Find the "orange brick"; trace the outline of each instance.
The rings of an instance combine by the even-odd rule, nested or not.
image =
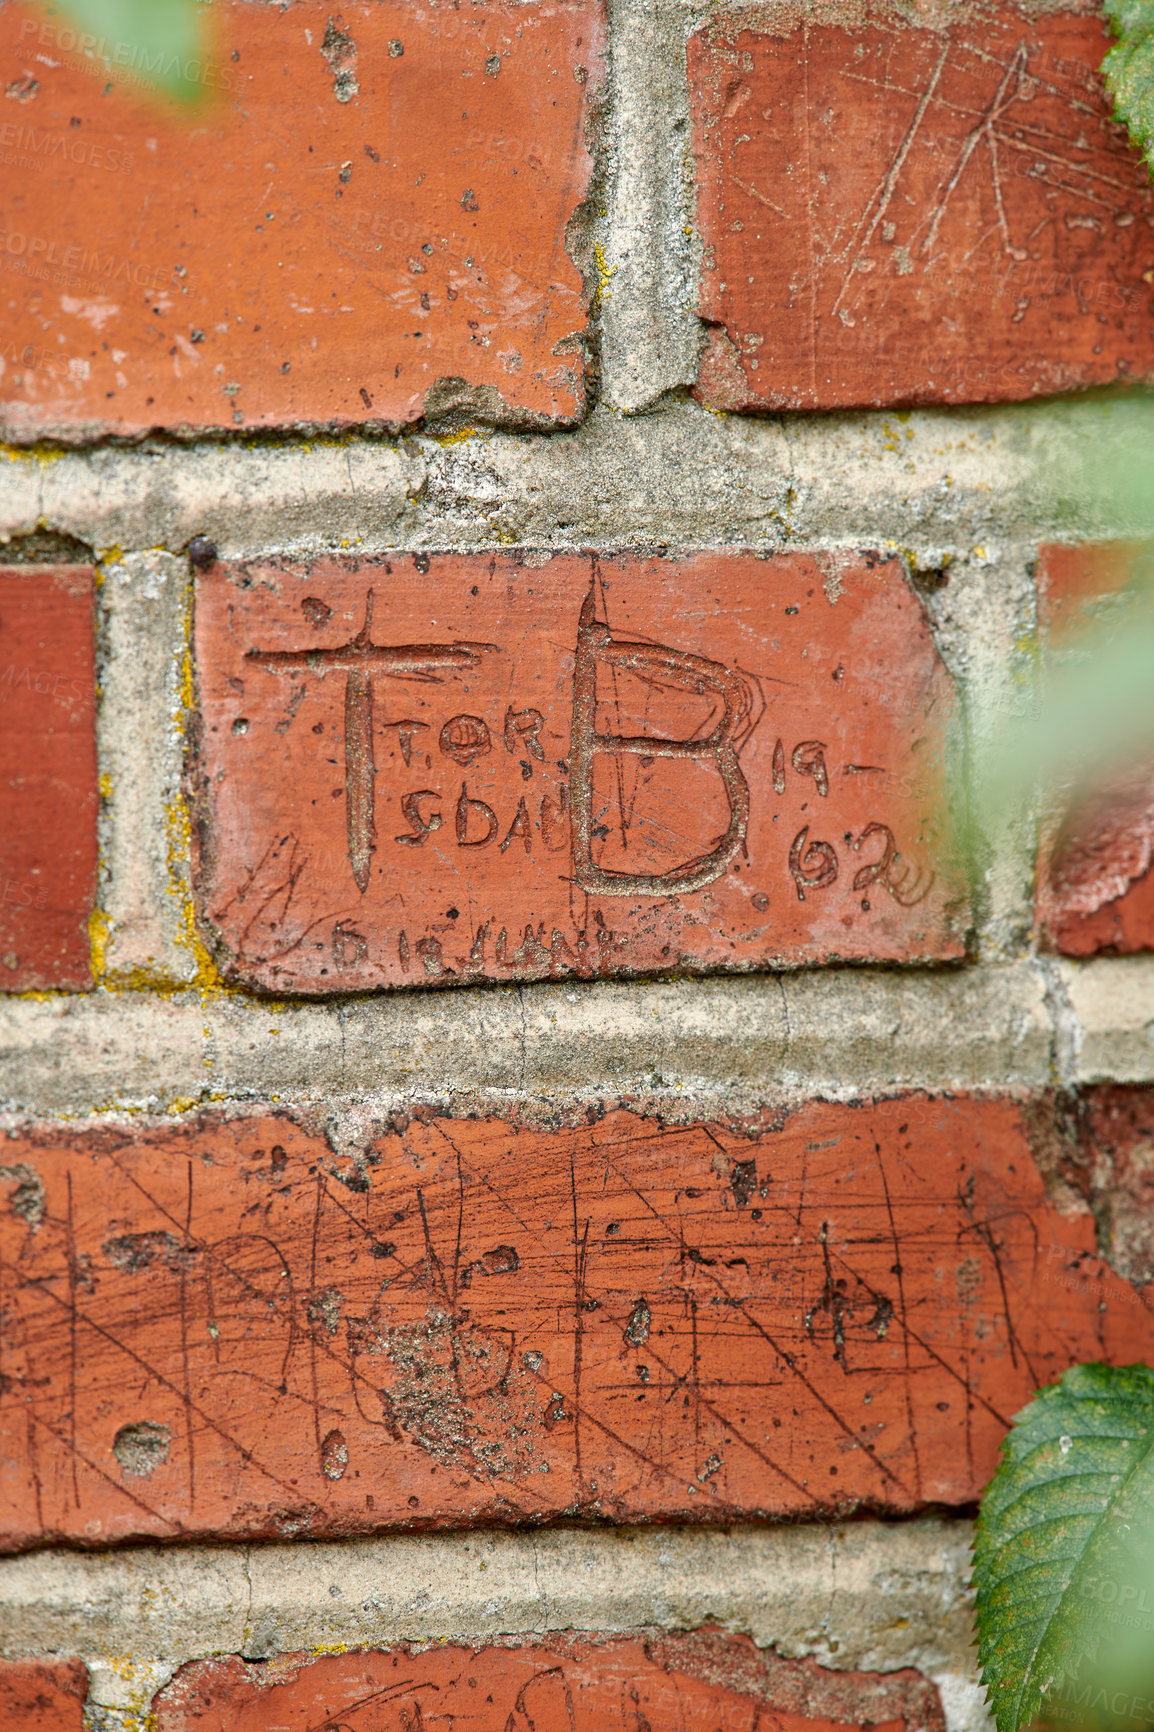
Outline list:
[[[846,1105],[813,1103],[772,1123],[673,1126],[627,1111],[549,1132],[491,1120],[429,1117],[376,1137],[354,1163],[283,1116],[110,1129],[42,1128],[5,1142],[0,1199],[0,1313],[6,1319],[0,1421],[0,1543],[12,1550],[56,1539],[95,1545],[137,1537],[318,1535],[569,1516],[730,1521],[872,1507],[896,1512],[973,1503],[990,1476],[1009,1420],[1038,1387],[1088,1357],[1129,1363],[1149,1353],[1149,1315],[1135,1289],[1097,1258],[1093,1212],[1052,1207],[1034,1155],[1045,1119],[1008,1100],[911,1097]]]
[[[1054,811],[1042,830],[1037,873],[1037,917],[1042,941],[1061,953],[1083,957],[1105,951],[1125,953],[1154,949],[1154,766],[1138,765],[1108,775],[1091,797]],[[1071,547],[1058,545],[1041,548],[1037,573],[1039,624],[1044,644],[1054,653],[1075,645],[1086,631],[1107,621],[1110,599],[1129,581],[1135,557],[1142,551],[1137,544],[1112,543]]]
[[[1097,68],[1110,41],[1101,18],[1082,11],[1028,13],[1005,7],[955,12],[948,28],[914,28],[897,16],[852,27],[823,22],[750,26],[748,13],[724,13],[690,37],[689,57],[699,194],[698,222],[706,254],[699,311],[714,326],[700,375],[700,395],[724,409],[821,409],[841,406],[1013,400],[1152,373],[1151,271],[1154,267],[1154,196],[1140,155],[1112,119]]]
[[[764,557],[717,551],[680,558],[452,555],[217,566],[198,579],[196,649],[200,709],[198,902],[204,931],[227,977],[276,991],[337,992],[373,987],[827,960],[960,957],[967,909],[940,855],[941,749],[953,696],[921,606],[897,559],[866,555]]]
[[[4,82],[30,99],[6,104],[0,151],[10,164],[0,245],[5,317],[5,436],[22,440],[143,431],[404,423],[460,403],[480,417],[539,423],[571,421],[583,413],[586,301],[581,276],[566,248],[566,227],[584,197],[592,167],[584,142],[590,91],[600,78],[604,25],[597,1],[460,8],[449,4],[351,3],[335,13],[329,0],[299,0],[287,9],[228,0],[211,10],[217,33],[203,72],[204,104],[190,116],[148,93],[132,50],[109,41],[104,58],[82,54],[68,19],[29,8],[5,7],[0,55]]]
[[[912,1670],[883,1675],[825,1671],[811,1662],[789,1662],[757,1651],[751,1642],[706,1631],[678,1637],[646,1631],[633,1638],[559,1636],[521,1641],[511,1637],[479,1648],[458,1643],[417,1650],[404,1643],[384,1650],[308,1658],[298,1654],[255,1666],[230,1657],[186,1666],[155,1701],[158,1732],[298,1732],[329,1725],[353,1732],[410,1732],[441,1723],[478,1732],[637,1732],[640,1727],[706,1727],[713,1732],[754,1732],[768,1724],[784,1732],[942,1732],[944,1721],[935,1686]]]
[[[90,568],[27,565],[0,569],[0,991],[88,987],[92,983],[88,923],[94,904],[97,862],[97,793],[93,611],[93,575]]]
[[[7,1732],[82,1732],[84,1707],[88,1684],[87,1671],[81,1662],[53,1661],[0,1661],[0,1722]]]

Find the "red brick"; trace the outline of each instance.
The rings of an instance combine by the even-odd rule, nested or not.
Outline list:
[[[88,1684],[87,1671],[81,1662],[54,1661],[0,1661],[0,1722],[7,1732],[82,1732],[84,1703]]]
[[[1111,116],[1097,70],[1110,39],[1100,18],[1086,13],[1024,10],[954,10],[949,28],[914,28],[896,16],[851,27],[828,23],[750,25],[747,12],[724,13],[690,37],[689,58],[698,182],[698,223],[706,251],[699,312],[714,326],[699,378],[702,397],[726,409],[811,409],[843,406],[1012,400],[1150,374],[1154,367],[1151,303],[1154,201],[1143,161]]]
[[[1105,951],[1129,953],[1154,947],[1154,766],[1138,765],[1107,775],[1088,799],[1076,799],[1071,807],[1057,805],[1042,830],[1037,873],[1037,920],[1044,943],[1063,954],[1086,956]],[[1128,582],[1139,547],[1130,543],[1042,547],[1038,563],[1039,628],[1044,646],[1053,654],[1076,646],[1086,631],[1107,622],[1110,599]]]
[[[1113,1267],[1142,1290],[1148,1303],[1154,1296],[1154,1163],[1154,1089],[1112,1086],[1088,1090],[1080,1103],[1079,1163],[1083,1188],[1098,1220],[1102,1241]]]
[[[9,168],[0,250],[4,274],[7,437],[25,440],[148,430],[404,423],[460,402],[476,415],[532,422],[571,421],[583,412],[587,299],[565,233],[586,192],[591,165],[583,140],[591,90],[600,78],[604,22],[597,2],[490,5],[479,11],[444,5],[299,0],[287,9],[226,0],[211,10],[216,31],[201,109],[190,116],[142,89],[130,61],[88,59],[67,47],[68,20],[21,7],[5,8],[0,65],[9,88],[31,73],[38,85],[30,101],[7,104],[0,139]]]
[[[754,1732],[770,1723],[779,1732],[942,1732],[944,1722],[936,1688],[916,1672],[839,1674],[758,1652],[747,1639],[725,1637],[710,1631],[672,1637],[648,1630],[626,1638],[563,1635],[474,1646],[458,1643],[423,1650],[403,1643],[387,1649],[313,1658],[298,1654],[255,1666],[234,1658],[198,1662],[184,1668],[156,1700],[157,1732],[310,1732],[322,1726],[356,1732],[413,1732],[430,1725],[464,1726],[471,1732],[638,1732],[639,1727],[708,1727],[711,1732]]]
[[[812,1103],[775,1123],[672,1127],[625,1110],[573,1128],[542,1131],[495,1120],[429,1118],[377,1137],[354,1164],[283,1116],[116,1129],[45,1128],[5,1142],[0,1218],[0,1312],[5,1319],[0,1449],[0,1544],[12,1550],[54,1539],[95,1545],[137,1537],[314,1535],[557,1517],[719,1520],[818,1514],[862,1505],[895,1512],[972,1503],[988,1480],[1010,1418],[1039,1386],[1088,1357],[1127,1363],[1149,1355],[1150,1317],[1133,1287],[1097,1258],[1093,1213],[1084,1204],[1053,1206],[1031,1149],[1050,1150],[1037,1114],[1007,1100],[912,1097],[847,1105]]]
[[[24,566],[0,569],[0,991],[88,987],[92,983],[88,926],[96,889],[98,792],[96,767],[93,575],[89,567]]]
[[[904,961],[961,956],[967,909],[940,856],[941,747],[953,693],[900,560],[869,555],[763,557],[716,551],[681,558],[452,555],[217,566],[198,580],[196,646],[201,725],[198,897],[203,929],[227,977],[271,990],[322,993],[382,986],[866,958]],[[608,734],[636,742],[614,754]]]

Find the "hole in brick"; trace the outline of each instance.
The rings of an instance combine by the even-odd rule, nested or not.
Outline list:
[[[167,1426],[150,1421],[140,1421],[120,1428],[113,1441],[112,1450],[125,1478],[148,1478],[167,1460],[171,1443],[171,1431]]]
[[[326,1478],[335,1481],[342,1479],[348,1467],[349,1453],[346,1439],[340,1430],[334,1429],[327,1433],[321,1445],[321,1468]]]

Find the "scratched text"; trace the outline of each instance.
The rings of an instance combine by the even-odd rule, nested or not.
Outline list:
[[[941,775],[953,694],[901,562],[872,555],[767,559],[719,552],[676,559],[424,555],[294,566],[216,566],[198,579],[196,653],[200,705],[197,890],[202,929],[227,976],[271,989],[328,992],[382,985],[421,985],[848,957],[898,960],[959,955],[966,912],[941,842]]]

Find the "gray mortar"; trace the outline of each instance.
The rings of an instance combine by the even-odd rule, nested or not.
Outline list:
[[[970,1648],[969,1523],[929,1519],[909,1523],[728,1529],[553,1529],[538,1533],[405,1536],[331,1544],[126,1549],[101,1555],[48,1551],[0,1562],[0,1653],[10,1658],[47,1651],[83,1657],[91,1669],[94,1707],[138,1714],[182,1662],[205,1654],[239,1652],[253,1658],[343,1644],[353,1647],[558,1630],[624,1631],[643,1625],[682,1630],[712,1621],[790,1656],[813,1656],[829,1667],[887,1672],[914,1665],[940,1684],[950,1732],[979,1732],[985,1723]]]
[[[985,545],[956,557],[947,557],[921,586],[940,650],[959,692],[961,757],[952,766],[952,785],[969,788],[975,854],[973,884],[978,956],[1006,960],[1028,949],[1032,929],[1038,815],[1028,807],[1005,811],[981,797],[982,770],[1010,727],[1032,714],[1035,691],[1036,594],[1033,574],[1036,545],[1009,543]]]
[[[0,999],[0,1101],[12,1112],[70,1116],[115,1111],[182,1111],[181,1103],[260,1100],[379,1115],[415,1100],[499,1105],[523,1097],[544,1106],[638,1095],[679,1113],[740,1114],[767,1100],[787,1102],[812,1095],[849,1100],[867,1091],[1037,1089],[1051,1083],[1054,1031],[1045,1010],[1046,979],[1036,964],[922,972],[865,968],[667,982],[583,983],[390,994],[326,1003],[265,1004],[242,996],[119,992]],[[1154,1022],[1154,967],[1133,969],[1126,962],[1103,965],[1127,981],[1126,1016]],[[1154,1047],[1141,1032],[1146,1077],[1154,1075]]]
[[[1094,960],[1081,964],[1065,961],[1052,965],[1064,1001],[1069,1081],[1082,1084],[1116,1081],[1140,1083],[1154,1080],[1154,956]]]
[[[683,9],[660,0],[609,0],[611,123],[606,154],[608,187],[604,253],[609,279],[600,292],[601,398],[608,407],[628,412],[647,409],[668,391],[694,383],[703,333],[693,310],[701,247],[692,220],[689,96],[684,49],[686,18]]]
[[[0,469],[0,529],[14,534],[41,521],[46,528],[74,535],[98,549],[182,551],[194,535],[206,535],[222,548],[249,551],[261,547],[339,548],[344,543],[388,543],[425,471],[392,445],[383,442],[318,440],[309,444],[235,446],[218,444],[183,447],[157,443],[65,453],[49,459],[18,459]],[[29,480],[39,481],[34,503],[29,496]]]
[[[190,892],[187,855],[177,815],[183,764],[181,693],[186,615],[191,600],[188,562],[166,554],[131,554],[105,564],[99,593],[100,643],[98,742],[100,768],[106,778],[100,825],[101,867],[98,901],[109,921],[105,959],[112,974],[142,973],[169,981],[188,981],[196,974],[192,951],[179,923]]]
[[[27,534],[39,524],[99,548],[182,550],[194,534],[208,535],[226,556],[347,550],[612,545],[799,547],[833,545],[906,548],[927,567],[993,543],[1135,534],[1154,530],[1154,510],[1111,495],[1093,464],[1108,431],[1122,438],[1132,412],[1127,404],[1086,401],[1002,409],[964,409],[760,419],[718,414],[686,401],[635,417],[601,408],[575,431],[542,436],[484,431],[449,444],[432,439],[186,446],[157,442],[42,457],[9,455],[0,470],[0,537]]]

